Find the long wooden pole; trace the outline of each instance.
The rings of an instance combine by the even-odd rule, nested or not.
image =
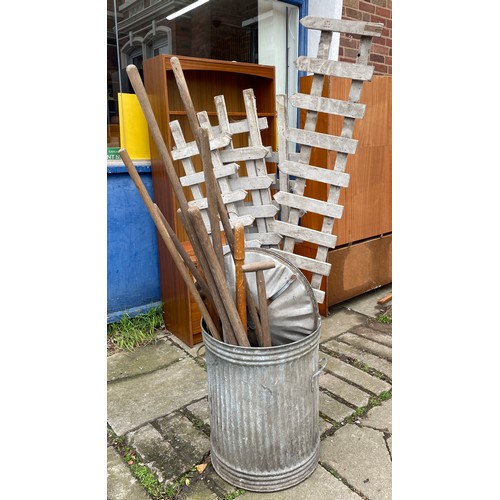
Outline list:
[[[203,139],[199,133],[197,133],[200,128],[196,113],[183,72],[179,59],[176,57],[171,57],[170,62],[177,84],[181,98],[185,107],[188,119],[200,152],[201,152],[201,142]],[[229,244],[231,251],[234,257],[234,237],[226,207],[225,207],[219,188],[215,190],[218,211],[225,234],[227,243]],[[246,289],[247,291],[246,296],[249,314],[254,326],[259,345],[262,345],[262,330],[260,324],[260,320],[255,303],[252,296],[248,291],[248,285],[245,278]],[[209,176],[214,174],[212,165],[212,172],[209,172]],[[207,176],[205,173],[205,179],[207,182]]]
[[[222,337],[211,317],[186,267],[188,261],[191,262],[188,255],[187,260],[183,260],[179,254],[175,245],[162,219],[159,215],[159,208],[152,201],[127,151],[123,148],[118,151],[126,167],[128,172],[140,194],[171,256],[185,283],[192,295],[207,325],[212,336],[218,340],[222,340]],[[200,285],[204,281],[196,270]]]
[[[213,248],[210,244],[209,237],[202,219],[200,209],[195,206],[189,208],[188,212],[194,226],[196,227],[199,238],[213,272],[213,276],[215,280],[232,327],[237,341],[240,346],[250,347],[246,332],[244,330],[237,311],[236,306],[229,290],[224,271],[220,266]]]

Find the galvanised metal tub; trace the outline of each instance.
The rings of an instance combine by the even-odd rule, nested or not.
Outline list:
[[[216,472],[230,484],[250,491],[267,492],[282,490],[296,485],[311,475],[318,464],[320,439],[319,432],[319,396],[318,377],[321,371],[318,358],[321,321],[310,285],[296,268],[301,286],[309,287],[307,291],[311,298],[314,330],[286,343],[282,335],[271,328],[271,336],[276,335],[280,343],[271,347],[241,347],[218,341],[210,335],[202,320],[202,336],[206,351],[205,357],[208,377],[208,394],[211,435],[211,460]]]

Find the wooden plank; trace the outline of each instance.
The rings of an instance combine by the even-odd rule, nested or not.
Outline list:
[[[256,219],[274,217],[279,210],[274,204],[267,204],[265,205],[245,205],[238,207],[238,212],[242,215],[253,215]]]
[[[314,96],[307,94],[297,93],[290,96],[289,103],[298,108],[317,111],[320,112],[342,116],[356,118],[363,118],[365,112],[366,106],[365,104],[355,103],[326,97]]]
[[[230,122],[228,130],[231,135],[234,135],[242,133],[246,133],[249,131],[247,118],[239,121],[234,122]],[[264,130],[268,128],[268,121],[266,117],[261,117],[258,119],[259,129]],[[220,117],[219,120],[219,125],[213,125],[214,134],[217,135],[224,133],[224,131],[220,125]]]
[[[285,161],[279,164],[280,175],[283,171],[286,175],[291,175],[311,180],[341,187],[348,187],[350,178],[349,174],[343,172],[339,172],[322,167],[318,167],[291,161]]]
[[[263,245],[270,246],[278,246],[281,241],[281,236],[276,233],[268,233],[250,232],[246,232],[245,235],[247,242],[251,242],[253,247],[258,247]]]
[[[257,190],[266,189],[270,188],[274,180],[269,176],[263,176],[261,177],[242,177],[232,178],[228,180],[231,187],[231,189]]]
[[[271,148],[267,147],[241,147],[243,148],[228,149],[224,149],[220,151],[222,160],[225,163],[243,161],[255,160],[264,158],[271,152]]]
[[[239,201],[244,200],[247,195],[247,192],[242,190],[239,190],[226,193],[222,193],[222,199],[225,205]],[[192,200],[188,202],[188,206],[195,206],[202,210],[208,208],[207,198],[199,198],[201,199]]]
[[[276,97],[276,104],[278,128],[278,168],[280,173],[279,178],[279,190],[285,192],[289,192],[290,189],[289,184],[289,178],[285,171],[282,172],[280,166],[283,163],[288,159],[289,152],[288,143],[286,136],[286,132],[288,125],[288,120],[286,100],[286,95],[282,94],[278,94]],[[285,205],[281,209],[281,218],[284,220],[288,220],[289,209]]]
[[[324,291],[317,289],[314,288],[312,289],[315,296],[316,300],[318,303],[318,304],[322,304],[324,302],[325,296],[326,295]]]
[[[389,294],[382,298],[377,301],[377,304],[382,305],[383,305],[392,300],[392,293]]]
[[[331,268],[331,264],[326,262],[321,262],[317,261],[317,260],[276,249],[273,249],[293,264],[300,269],[328,276]]]
[[[327,134],[294,128],[289,128],[286,133],[287,139],[300,144],[345,153],[354,154],[356,150],[358,141],[357,140],[343,137],[339,137]]]
[[[218,168],[214,168],[214,172],[217,179],[235,174],[239,170],[239,165],[236,163],[232,163],[228,164],[225,164]],[[197,173],[181,177],[180,178],[181,185],[184,187],[187,187],[205,182],[204,172],[197,172]]]
[[[299,241],[306,241],[315,244],[324,246],[332,249],[335,248],[337,237],[336,235],[326,234],[316,230],[292,224],[277,220],[275,220],[270,225],[273,231],[278,233],[283,236],[287,236]]]
[[[343,206],[327,202],[289,193],[285,193],[280,191],[274,195],[275,200],[281,205],[285,205],[289,207],[296,208],[308,212],[312,212],[330,217],[341,218],[343,211]]]
[[[171,153],[173,159],[176,160],[194,156],[199,154],[198,148],[196,142],[192,141],[185,146],[181,148],[174,148]],[[210,149],[211,151],[219,149],[224,147],[230,143],[231,136],[224,134],[216,137],[210,141]],[[171,126],[172,129],[172,123]]]
[[[299,56],[295,62],[295,64],[298,70],[321,75],[348,78],[355,80],[367,81],[371,80],[374,71],[374,67],[361,64],[321,59],[305,56]]]
[[[324,31],[330,31],[334,32],[359,35],[374,36],[378,37],[381,36],[384,25],[383,23],[376,23],[348,20],[343,20],[310,16],[306,16],[299,21],[303,26],[309,29],[314,29]]]

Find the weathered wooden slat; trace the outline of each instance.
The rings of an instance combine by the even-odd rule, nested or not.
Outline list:
[[[286,130],[288,126],[288,120],[286,100],[286,95],[282,94],[278,94],[276,97],[276,107],[278,131],[278,166],[288,159],[288,143],[286,135]],[[288,192],[290,188],[288,175],[280,169],[279,186],[280,191]],[[288,215],[289,211],[287,206],[283,206],[281,210],[281,218],[284,220],[288,220]]]
[[[196,142],[192,141],[185,146],[181,148],[176,148],[172,150],[171,155],[174,160],[179,160],[185,158],[194,156],[199,154],[198,148]],[[225,134],[216,137],[210,141],[210,150],[213,151],[224,147],[229,144],[232,136]]]
[[[243,120],[229,123],[229,133],[232,135],[243,133],[247,133],[249,131],[248,127],[248,123],[246,119]],[[260,130],[264,130],[268,128],[268,122],[266,117],[260,117],[258,121]],[[221,129],[220,125],[214,125],[213,128],[214,134],[217,135],[224,133],[224,129]],[[220,117],[219,122],[220,124]]]
[[[267,246],[278,246],[281,240],[281,236],[276,233],[268,233],[250,232],[246,232],[245,235],[247,242],[258,242],[259,244],[258,246],[266,245]]]
[[[314,288],[312,288],[314,294],[317,302],[319,303],[317,304],[322,304],[324,301],[325,296],[325,292],[321,290]]]
[[[236,215],[230,212],[229,213],[229,218],[230,226],[233,227],[237,222],[241,223],[244,227],[250,226],[254,223],[255,217],[249,214],[247,215]],[[221,224],[221,230],[223,230],[222,223]]]
[[[289,128],[286,133],[287,139],[299,144],[351,154],[354,154],[356,150],[358,141],[354,139],[334,136],[328,134],[293,128]]]
[[[228,149],[224,149],[220,151],[223,163],[254,160],[265,158],[269,153],[271,151],[271,147],[242,147],[244,148]]]
[[[221,193],[222,199],[225,205],[239,201],[241,201],[247,196],[247,192],[242,190],[239,190],[226,193]],[[202,210],[208,207],[207,197],[189,201],[188,204],[190,206],[196,206]]]
[[[229,179],[229,184],[233,190],[237,189],[252,190],[269,189],[273,182],[273,179],[269,176],[263,176],[261,177],[240,177]]]
[[[279,164],[280,176],[283,171],[286,175],[291,175],[303,178],[341,187],[348,187],[350,176],[343,172],[339,172],[325,168],[313,166],[297,162],[285,161]]]
[[[273,204],[268,204],[264,205],[245,205],[238,207],[239,214],[244,215],[248,214],[254,216],[256,219],[274,217],[277,213],[279,209]]]
[[[311,198],[290,193],[280,192],[279,192],[274,195],[275,200],[281,205],[285,205],[289,207],[296,208],[307,212],[311,212],[330,217],[338,218],[342,218],[343,206]]]
[[[298,70],[316,74],[346,78],[357,80],[367,81],[371,80],[375,67],[346,62],[314,58],[306,56],[301,56],[294,62]]]
[[[309,29],[314,29],[324,31],[330,31],[334,32],[359,35],[373,36],[380,37],[384,26],[384,23],[376,23],[348,20],[343,20],[310,16],[306,16],[299,21],[303,26]]]
[[[276,249],[273,249],[293,264],[300,269],[305,270],[325,276],[329,275],[331,268],[331,264],[327,262],[320,262],[314,259]]]
[[[354,103],[346,101],[305,94],[297,93],[289,96],[289,103],[298,108],[349,117],[354,118],[363,118],[364,116],[366,105],[364,104]]]
[[[214,172],[217,179],[235,174],[239,170],[239,165],[236,163],[228,163],[230,164],[225,164],[220,167],[214,169]],[[181,177],[179,179],[183,187],[187,187],[205,182],[204,172],[197,172],[197,173]]]
[[[336,235],[326,234],[316,230],[292,224],[277,220],[275,220],[270,225],[272,231],[276,232],[283,236],[291,237],[299,241],[305,241],[330,248],[335,248],[337,237]]]

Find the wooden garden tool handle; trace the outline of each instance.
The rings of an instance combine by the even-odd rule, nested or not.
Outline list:
[[[202,135],[199,131],[200,127],[183,72],[179,59],[174,56],[170,58],[170,62],[177,84],[180,95],[186,110],[186,113],[198,147],[201,154],[205,148],[202,143]],[[215,193],[219,215],[224,229],[226,240],[229,245],[234,259],[234,237],[226,207],[223,202],[221,193],[219,189],[213,189],[211,193]],[[250,293],[246,293],[248,309],[251,318],[255,328],[256,335],[262,345],[262,331],[256,306]],[[207,187],[212,182],[211,177],[215,177],[213,170],[208,173],[208,182]],[[207,172],[205,172],[205,179],[207,183]],[[217,248],[217,242],[213,245]]]
[[[184,261],[180,256],[171,236],[170,232],[165,225],[166,220],[162,220],[159,209],[152,201],[131,159],[126,150],[122,148],[119,152],[120,156],[126,167],[128,172],[140,194],[157,228],[159,233],[172,257],[176,266],[193,297],[207,325],[212,336],[218,340],[222,340],[222,336],[212,319],[186,267],[187,262],[192,262],[187,254]],[[200,283],[205,283],[195,268],[190,270],[196,275]]]
[[[243,272],[256,272],[256,276],[258,296],[260,320],[262,332],[262,347],[272,347],[272,340],[269,326],[268,309],[267,296],[265,284],[265,280],[263,271],[275,267],[275,262],[271,260],[262,261],[245,264],[242,267]]]
[[[244,331],[247,332],[247,310],[246,289],[245,276],[241,267],[244,265],[245,255],[245,247],[244,226],[240,223],[236,223],[234,227],[234,252],[235,274],[235,288],[237,309],[241,320]]]
[[[205,254],[210,267],[231,326],[239,346],[251,347],[245,330],[244,331],[234,302],[228,287],[224,270],[220,266],[216,255],[214,249],[211,244],[201,214],[199,207],[195,206],[189,208],[188,213],[192,223],[196,230],[200,240],[201,246]]]

